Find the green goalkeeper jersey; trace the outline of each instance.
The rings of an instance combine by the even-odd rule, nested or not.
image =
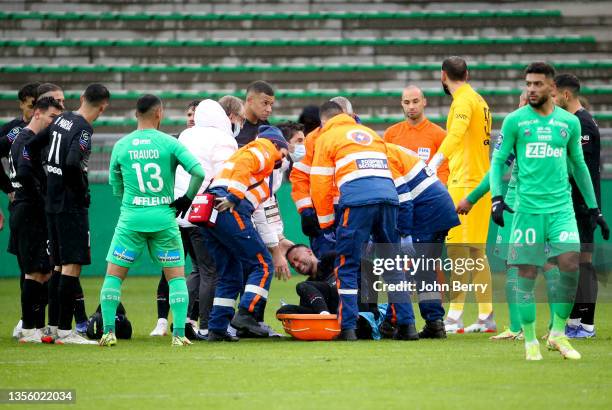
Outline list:
[[[188,172],[200,164],[197,160],[176,138],[154,129],[146,129],[134,131],[120,139],[113,148],[111,157],[109,181],[115,195],[122,196],[121,212],[117,226],[140,232],[156,232],[176,226],[175,210],[168,205],[174,200],[174,189],[175,171],[179,164]]]
[[[555,106],[552,113],[546,117],[538,114],[529,104],[509,114],[503,121],[500,148],[494,153],[490,175],[492,196],[502,195],[502,178],[504,169],[503,164],[510,153],[516,152],[515,168],[518,168],[515,206],[518,211],[535,214],[552,213],[572,205],[571,192],[568,175],[568,162],[573,170],[573,174],[589,208],[597,207],[588,169],[585,163],[580,143],[581,137],[581,128],[578,118],[566,111]]]

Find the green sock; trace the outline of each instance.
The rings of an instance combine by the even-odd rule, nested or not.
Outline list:
[[[558,266],[554,265],[551,269],[543,273],[546,281],[547,298],[549,307],[549,317],[548,330],[552,329],[555,312],[555,303],[556,295],[558,291],[559,281],[560,275]]]
[[[577,288],[579,275],[579,271],[569,272],[560,271],[559,274],[559,284],[558,284],[553,307],[555,314],[551,330],[557,333],[563,333],[565,328],[566,321],[571,313],[573,306]]]
[[[517,281],[518,285],[517,294],[518,308],[520,315],[521,325],[524,332],[525,342],[532,342],[537,340],[535,333],[536,307],[534,291],[535,283],[535,279],[530,279],[519,276]]]
[[[185,277],[177,277],[168,281],[169,289],[169,296],[170,306],[173,317],[173,336],[185,336],[185,325],[188,307],[188,293]]]
[[[521,325],[519,309],[517,302],[518,274],[518,268],[514,266],[508,267],[505,288],[505,290],[509,312],[510,330],[515,333],[521,331]]]
[[[121,290],[122,280],[118,277],[106,274],[100,294],[100,302],[104,328],[104,333],[115,332],[115,318],[117,307],[121,300]]]

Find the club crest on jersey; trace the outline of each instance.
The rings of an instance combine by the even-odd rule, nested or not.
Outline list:
[[[560,132],[561,137],[565,139],[568,137],[568,133],[566,129],[562,129]]]
[[[531,130],[529,129],[525,129],[524,132],[524,136],[527,137],[531,136]]]
[[[90,135],[87,131],[83,130],[80,135],[79,140],[80,150],[84,151],[88,150],[90,145]]]
[[[347,135],[346,135],[348,139],[353,141],[361,145],[365,145],[366,146],[371,144],[373,140],[373,137],[368,133],[362,130],[350,130],[352,131],[348,131]]]
[[[23,128],[19,127],[15,127],[11,129],[7,135],[7,137],[10,143],[12,144],[21,130]]]

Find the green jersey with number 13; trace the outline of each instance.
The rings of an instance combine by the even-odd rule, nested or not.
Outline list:
[[[154,129],[146,129],[134,131],[120,139],[113,148],[111,157],[109,181],[115,195],[122,195],[121,212],[117,226],[140,232],[154,232],[163,230],[176,225],[175,212],[169,205],[174,199],[174,184],[176,167],[180,165],[188,172],[200,162],[176,139],[169,135]]]

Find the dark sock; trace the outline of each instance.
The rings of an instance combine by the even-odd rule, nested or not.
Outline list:
[[[22,315],[22,329],[34,329],[35,327],[39,309],[40,309],[40,293],[42,286],[40,283],[32,279],[25,278],[23,283],[21,295]]]
[[[580,318],[582,324],[590,325],[594,325],[594,318],[598,293],[598,282],[595,267],[590,263],[580,263],[580,271],[579,290],[577,293],[577,302],[569,318],[574,318],[574,314],[576,309],[579,311],[575,318]]]
[[[58,326],[59,322],[59,285],[61,274],[61,272],[54,270],[48,283],[48,324],[51,326]]]
[[[257,322],[264,322],[264,318],[265,310],[267,302],[264,298],[258,303],[257,309],[259,309],[254,312],[254,316]]]
[[[169,297],[169,288],[168,283],[162,271],[162,274],[160,280],[158,284],[157,293],[157,305],[158,319],[161,318],[167,319],[169,313],[170,307],[168,299]]]
[[[46,307],[48,303],[48,281],[42,284],[41,289],[39,293],[40,298],[39,299],[40,308],[36,320],[36,328],[40,329],[45,326],[45,315]]]
[[[75,304],[75,297],[78,287],[78,277],[74,277],[66,275],[61,275],[59,287],[59,299],[60,303],[59,314],[59,330],[72,330],[72,322],[74,314]]]
[[[199,316],[199,301],[194,301],[192,305],[192,310],[189,312],[188,316],[190,320],[197,321]]]
[[[80,283],[80,279],[77,278],[77,285],[75,299],[75,311],[74,315],[76,323],[86,322],[87,320],[83,290]]]
[[[327,304],[323,295],[317,288],[307,281],[299,283],[296,287],[296,291],[300,297],[300,305],[308,307],[314,310],[317,314],[323,311],[329,311]]]

